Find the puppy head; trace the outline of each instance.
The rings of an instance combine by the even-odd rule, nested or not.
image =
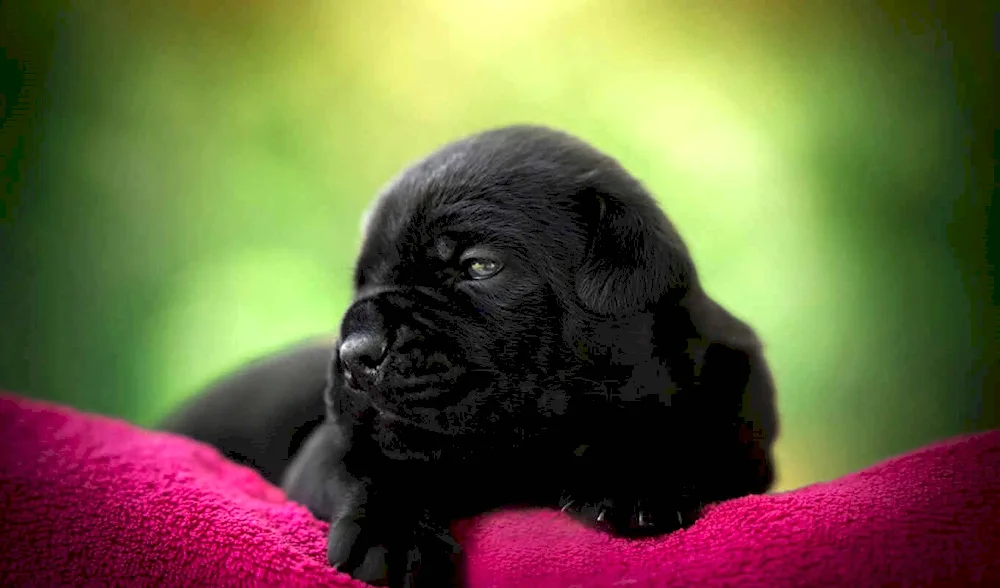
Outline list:
[[[515,126],[482,133],[448,145],[407,169],[383,191],[365,221],[366,230],[355,271],[355,299],[342,320],[340,349],[333,368],[333,393],[340,389],[353,406],[373,406],[384,421],[455,436],[463,432],[529,434],[521,429],[534,418],[569,411],[569,389],[579,387],[582,374],[611,358],[579,353],[576,333],[596,330],[600,324],[628,325],[631,317],[646,315],[665,300],[679,300],[697,283],[693,264],[678,234],[642,186],[615,161],[567,134],[539,127]],[[650,334],[639,344],[652,347]]]

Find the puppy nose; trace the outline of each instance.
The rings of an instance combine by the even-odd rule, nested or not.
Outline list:
[[[361,389],[367,389],[372,385],[377,368],[383,363],[388,351],[388,342],[386,337],[371,333],[358,333],[348,336],[341,344],[339,350],[339,356],[347,377],[352,383]]]

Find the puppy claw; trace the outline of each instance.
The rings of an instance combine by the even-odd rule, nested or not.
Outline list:
[[[678,511],[676,513],[677,515],[677,519],[678,523],[682,528],[684,525],[682,512]]]
[[[597,522],[604,522],[606,513],[607,512],[603,509],[599,511],[599,512],[596,519]]]
[[[652,526],[651,518],[645,511],[641,510],[638,513],[637,519],[638,527],[643,528]]]
[[[562,506],[561,511],[562,512],[566,512],[569,508],[573,506],[574,502],[573,500],[568,500],[565,505]]]

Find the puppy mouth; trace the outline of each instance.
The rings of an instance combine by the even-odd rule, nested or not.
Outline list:
[[[447,395],[457,389],[459,380],[465,371],[459,368],[453,368],[443,372],[413,377],[394,382],[388,384],[394,395],[399,396],[408,404],[432,400]]]
[[[403,377],[387,375],[381,375],[369,389],[361,389],[348,376],[346,384],[353,390],[367,395],[373,407],[388,418],[396,420],[409,420],[411,413],[420,413],[425,409],[441,408],[449,405],[462,389],[461,380],[466,370],[459,368],[452,368],[441,372]]]

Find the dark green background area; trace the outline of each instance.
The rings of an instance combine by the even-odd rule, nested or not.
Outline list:
[[[994,187],[996,14],[983,3],[932,9],[932,3],[794,3],[740,2],[414,2],[238,2],[231,0],[119,3],[97,10],[55,1],[19,1],[0,4],[3,134],[0,233],[0,388],[150,424],[198,386],[256,355],[335,328],[350,296],[349,281],[361,214],[381,185],[406,164],[448,140],[488,127],[515,122],[543,123],[572,131],[618,158],[655,193],[688,242],[709,292],[757,328],[766,344],[779,387],[784,430],[778,447],[781,488],[826,479],[946,436],[998,425],[997,321],[992,295],[997,233],[990,201]]]

